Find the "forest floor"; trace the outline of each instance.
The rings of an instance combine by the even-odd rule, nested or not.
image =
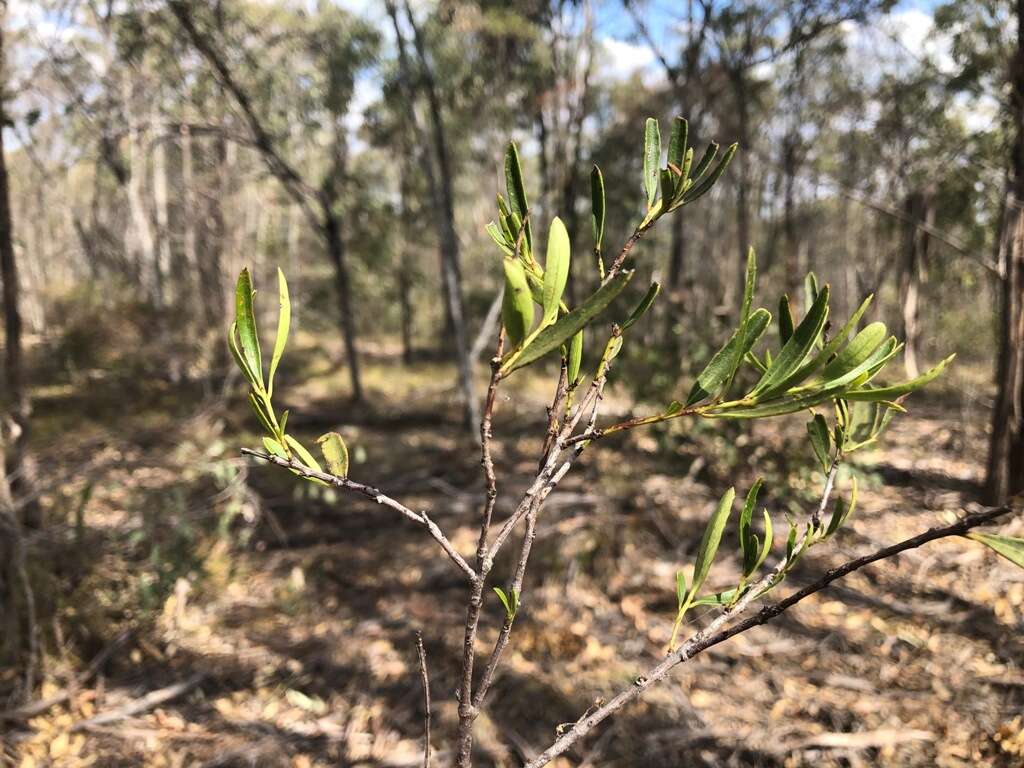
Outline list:
[[[42,698],[58,695],[56,705],[0,723],[0,766],[413,766],[422,763],[423,706],[412,633],[423,630],[434,702],[435,765],[447,765],[462,634],[465,586],[419,528],[366,500],[342,496],[238,457],[238,446],[257,443],[242,398],[171,386],[141,386],[142,376],[101,376],[35,391],[35,440],[48,483],[42,501],[50,525],[33,536],[35,581],[47,652]],[[554,765],[567,766],[1024,766],[1024,574],[970,541],[943,540],[858,572],[771,623],[709,650]],[[820,491],[798,417],[758,425],[751,435],[728,425],[683,424],[596,444],[552,496],[543,515],[510,651],[477,728],[480,766],[514,766],[552,741],[556,728],[630,682],[664,653],[675,611],[674,571],[690,562],[712,504],[731,483],[742,495],[760,472],[768,478],[762,500],[773,510],[804,514]],[[344,372],[308,363],[303,387],[285,387],[291,427],[306,439],[337,428],[353,448],[352,477],[381,487],[413,508],[426,508],[466,555],[473,551],[482,480],[474,440],[460,432],[448,368],[378,359],[367,368],[372,407],[349,408],[336,394]],[[908,402],[911,414],[896,419],[880,448],[856,455],[838,486],[848,496],[851,471],[861,480],[859,506],[838,539],[813,549],[778,591],[783,594],[832,566],[945,521],[975,502],[982,470],[987,411],[948,386]],[[507,514],[537,458],[546,390],[526,379],[500,398],[496,422],[500,517]],[[492,642],[504,613],[496,596],[485,599],[482,642]],[[727,538],[710,581],[725,584],[736,571],[733,540]],[[0,672],[0,692],[15,687],[17,671]],[[626,408],[625,394],[612,392],[607,409]],[[510,563],[498,563],[494,583],[503,584]],[[144,698],[180,684],[164,702]],[[697,611],[689,630],[708,619]],[[1019,518],[1007,530],[1024,532]]]

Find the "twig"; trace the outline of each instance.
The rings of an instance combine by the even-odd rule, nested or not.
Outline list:
[[[206,677],[205,673],[195,673],[184,681],[151,692],[120,707],[74,724],[71,728],[71,732],[77,732],[119,721],[141,713],[181,696],[195,688]]]
[[[423,688],[424,704],[424,768],[429,768],[431,753],[431,700],[426,655],[421,632],[417,630],[415,634],[416,646],[419,663],[419,669]]]
[[[451,560],[467,577],[472,584],[478,580],[477,574],[473,569],[457,551],[444,533],[429,517],[425,511],[417,513],[374,487],[321,471],[314,470],[296,461],[283,458],[253,449],[241,448],[242,453],[288,469],[302,477],[319,480],[335,487],[353,491],[394,510],[416,523],[426,528],[431,537],[438,543]]]
[[[821,591],[837,580],[868,565],[942,538],[962,535],[972,529],[989,523],[1007,514],[1021,512],[1010,507],[999,507],[969,515],[950,525],[932,528],[918,535],[851,561],[829,571],[820,578],[784,599],[763,608],[755,614],[725,629],[720,629],[722,623],[737,614],[736,610],[721,615],[707,628],[693,635],[687,642],[661,662],[638,677],[630,687],[622,691],[604,705],[579,721],[542,753],[526,764],[525,768],[540,768],[570,748],[603,721],[643,694],[646,690],[665,678],[673,668],[691,659],[710,648],[777,617],[804,599]]]

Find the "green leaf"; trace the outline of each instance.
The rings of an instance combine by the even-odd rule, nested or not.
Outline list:
[[[502,322],[513,348],[518,347],[527,336],[534,322],[534,305],[525,270],[520,260],[516,259],[504,258],[505,285],[502,303]]]
[[[287,460],[289,457],[287,452],[283,446],[276,440],[265,435],[262,440],[264,446],[269,453],[280,458]]]
[[[735,496],[735,489],[730,487],[721,498],[704,532],[697,555],[694,567],[694,573],[692,581],[691,594],[697,593],[705,581],[707,577],[718,550],[725,527],[727,523]]]
[[[575,387],[579,379],[582,357],[584,336],[584,332],[581,330],[574,335],[571,339],[568,352],[567,367],[567,377],[570,388]]]
[[[752,517],[758,494],[763,484],[763,480],[759,477],[748,492],[740,517],[739,526],[740,540],[743,564],[743,576],[749,576],[756,566],[758,554],[757,538],[753,533],[751,527]]]
[[[290,435],[285,435],[285,439],[290,447],[298,456],[300,460],[305,466],[318,472],[324,471],[321,466],[305,447]]]
[[[926,385],[940,375],[955,357],[955,355],[951,355],[928,371],[916,378],[885,387],[869,389],[851,390],[844,394],[845,399],[853,401],[866,401],[870,402],[887,401],[894,401]]]
[[[703,595],[691,601],[690,605],[693,607],[700,606],[730,606],[738,595],[738,590],[731,589],[716,593]]]
[[[678,116],[673,119],[670,135],[667,158],[668,162],[678,168],[682,169],[685,154],[687,149],[688,131],[688,122],[683,118]]]
[[[267,403],[262,395],[258,395],[253,391],[249,391],[249,402],[257,417],[264,429],[272,436],[278,435],[278,431],[274,426],[274,421],[267,407]]]
[[[808,422],[807,427],[813,450],[823,470],[827,472],[831,462],[831,439],[829,430],[824,417],[820,414],[815,414],[813,418]]]
[[[778,330],[780,341],[780,347],[784,347],[793,334],[794,328],[794,323],[788,296],[784,293],[779,302],[779,326]]]
[[[771,316],[767,310],[760,308],[752,312],[745,326],[736,330],[729,340],[714,356],[698,377],[686,401],[687,407],[708,398],[717,396],[723,385],[731,380],[739,363],[763,334],[770,322]]]
[[[272,394],[275,374],[286,345],[290,328],[291,310],[288,286],[283,271],[278,267],[279,297],[279,312],[277,332],[268,378],[268,396]]]
[[[711,173],[702,181],[686,192],[681,203],[686,204],[691,203],[705,194],[715,185],[730,163],[738,148],[738,144],[732,144],[726,151],[719,163]]]
[[[858,489],[856,477],[851,479],[851,494],[848,506],[841,497],[837,499],[834,510],[825,532],[825,537],[828,538],[838,531],[856,507]]]
[[[327,464],[330,473],[341,478],[347,477],[349,466],[349,455],[347,447],[342,437],[336,432],[329,432],[319,437],[316,441]]]
[[[979,542],[990,548],[1003,557],[1019,567],[1024,568],[1024,539],[1001,535],[976,532],[967,533],[967,537]]]
[[[827,285],[820,293],[808,313],[794,331],[792,336],[783,347],[771,366],[754,388],[751,394],[769,397],[778,384],[785,381],[799,366],[820,336],[828,313],[829,290]]]
[[[692,172],[691,177],[695,180],[700,179],[714,160],[720,147],[717,142],[711,141]]]
[[[532,230],[527,215],[529,210],[521,164],[517,147],[514,142],[509,142],[505,156],[505,166],[506,186],[510,211],[518,217],[520,224],[525,221],[525,240],[529,253],[533,252]]]
[[[263,381],[262,362],[253,307],[253,288],[248,268],[243,268],[237,281],[235,294],[236,312],[235,322],[237,327],[242,357],[245,361],[250,373],[255,376],[260,389],[264,387]]]
[[[534,362],[560,346],[590,323],[607,308],[633,277],[634,271],[623,271],[603,285],[583,303],[540,332],[518,355],[514,353],[507,358],[501,370],[503,376]]]
[[[817,299],[819,292],[819,288],[816,276],[814,272],[810,272],[805,276],[804,285],[804,312],[808,312],[813,304]]]
[[[228,337],[229,347],[236,363],[246,377],[253,389],[260,389],[259,379],[256,373],[249,367],[249,363],[243,356],[238,344],[238,332],[237,323],[233,322],[230,327]]]
[[[659,282],[653,282],[645,295],[631,313],[621,328],[623,332],[636,323],[650,308],[661,290]]]
[[[606,208],[605,187],[602,173],[598,165],[593,165],[590,178],[592,207],[592,226],[595,249],[600,252],[602,246],[605,224]]]
[[[660,128],[657,120],[653,118],[647,118],[645,126],[645,133],[643,163],[644,186],[646,193],[648,209],[652,208],[657,197],[661,148]]]
[[[839,331],[822,349],[817,355],[798,369],[784,384],[787,388],[808,378],[811,374],[822,366],[828,364],[836,353],[847,341],[851,332],[855,329],[861,318],[873,300],[873,295],[868,295]]]
[[[821,375],[825,381],[836,379],[865,361],[882,343],[886,339],[887,329],[884,323],[874,322],[864,328],[840,351],[832,362],[826,365]]]
[[[510,589],[510,595],[505,593],[505,591],[499,587],[496,586],[491,588],[498,597],[506,611],[506,616],[508,620],[513,620],[518,610],[518,594],[516,589]]]
[[[681,412],[684,408],[683,404],[677,400],[673,400],[667,407],[663,415],[668,416],[673,416]]]
[[[756,571],[765,562],[773,544],[773,529],[771,519],[767,509],[763,509],[764,525],[764,539],[762,543],[762,547],[753,570]]]
[[[748,247],[747,261],[745,270],[744,293],[741,306],[740,319],[740,326],[744,325],[747,321],[750,314],[756,282],[757,269],[756,256],[753,247]]]
[[[514,257],[514,248],[509,245],[504,233],[500,227],[492,221],[487,224],[485,229],[495,243],[501,249],[505,256],[510,257]]]
[[[680,609],[683,606],[688,592],[685,572],[682,568],[676,571],[676,586],[677,602]]]
[[[552,221],[549,231],[543,288],[543,309],[542,324],[548,326],[557,319],[559,307],[569,274],[571,249],[567,230],[560,218],[556,217]]]

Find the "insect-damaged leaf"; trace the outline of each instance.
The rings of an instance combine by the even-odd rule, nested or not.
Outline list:
[[[329,432],[318,438],[316,442],[320,445],[321,452],[327,464],[329,472],[335,476],[343,478],[347,477],[349,466],[349,455],[347,447],[341,436],[336,432]]]

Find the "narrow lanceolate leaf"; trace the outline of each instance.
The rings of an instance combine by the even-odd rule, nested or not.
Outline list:
[[[826,382],[835,379],[858,366],[867,359],[886,339],[887,329],[884,323],[874,322],[862,329],[836,357],[832,362],[826,365],[821,375]]]
[[[856,327],[873,300],[873,295],[868,295],[839,331],[814,357],[799,368],[787,381],[784,386],[788,388],[805,380],[814,372],[831,361],[838,350],[846,344],[850,334]]]
[[[741,306],[740,321],[741,326],[746,323],[749,317],[751,309],[755,288],[757,271],[756,256],[754,249],[748,247],[747,261],[745,270],[744,293]]]
[[[502,321],[512,347],[516,348],[523,342],[532,327],[534,318],[534,306],[524,267],[519,259],[504,258],[505,285],[502,303]]]
[[[779,303],[778,330],[780,342],[780,346],[784,347],[793,334],[794,328],[794,323],[789,301],[788,295],[783,294]]]
[[[278,441],[265,435],[262,440],[264,446],[269,453],[273,455],[286,460],[289,458],[286,450]]]
[[[827,285],[820,293],[808,313],[794,331],[792,336],[764,375],[752,391],[752,395],[769,397],[780,383],[785,381],[801,364],[820,336],[828,313],[829,290]]]
[[[542,330],[520,354],[514,353],[507,358],[501,370],[503,376],[534,362],[563,344],[572,336],[579,332],[601,314],[626,286],[633,275],[634,271],[624,271],[601,287],[579,306],[561,317],[552,325]]]
[[[506,256],[511,257],[515,254],[513,247],[509,245],[505,235],[500,227],[492,221],[487,224],[485,229],[495,243],[502,251]]]
[[[244,268],[241,272],[237,281],[235,294],[236,314],[236,322],[241,355],[246,362],[248,368],[255,376],[261,389],[263,385],[262,361],[253,307],[253,290],[251,278],[248,269]]]
[[[560,218],[556,217],[552,220],[549,231],[542,297],[543,316],[542,325],[549,325],[557,319],[559,308],[569,273],[571,250],[567,230]]]
[[[624,332],[638,321],[650,308],[660,292],[660,284],[657,282],[653,282],[645,295],[631,313],[622,326],[622,331]]]
[[[706,528],[702,538],[695,562],[691,590],[691,594],[696,594],[704,583],[707,577],[718,550],[725,527],[727,523],[735,496],[735,489],[730,487],[721,498]]]
[[[761,550],[759,554],[753,570],[756,570],[761,567],[767,558],[773,543],[773,529],[771,519],[767,509],[763,509],[764,525],[764,539],[762,543]]]
[[[513,607],[511,601],[504,591],[504,590],[496,586],[492,588],[504,607],[508,618],[512,618],[514,615]]]
[[[575,387],[579,380],[582,359],[584,332],[581,330],[574,335],[570,342],[567,358],[567,378],[570,387]]]
[[[676,590],[678,605],[680,609],[683,607],[688,593],[685,571],[681,569],[676,572]]]
[[[708,146],[701,158],[693,169],[691,177],[695,180],[699,180],[709,167],[717,155],[719,148],[719,144],[713,141]]]
[[[253,389],[259,389],[260,387],[258,374],[250,368],[249,363],[243,355],[239,346],[238,336],[239,338],[237,323],[233,322],[230,327],[228,337],[229,347],[238,367],[242,370]]]
[[[729,340],[715,355],[698,377],[686,401],[688,407],[702,400],[717,396],[725,383],[731,380],[739,363],[761,337],[770,322],[771,316],[767,310],[760,308],[752,313],[743,328],[738,329]]]
[[[673,120],[668,148],[668,163],[682,169],[685,154],[687,149],[688,131],[688,123],[684,118],[677,116]]]
[[[814,453],[823,470],[827,471],[831,461],[831,439],[829,430],[824,418],[821,414],[816,414],[806,426]]]
[[[844,394],[845,399],[853,401],[866,401],[870,402],[889,401],[894,401],[924,386],[940,375],[956,355],[951,355],[927,372],[916,378],[885,387],[851,390]]]
[[[968,537],[983,544],[1019,567],[1024,568],[1024,539],[994,534],[971,532]]]
[[[738,144],[733,144],[728,148],[715,168],[709,173],[705,179],[689,190],[687,192],[683,199],[684,204],[689,204],[704,195],[715,185],[730,163],[738,148]]]
[[[329,473],[342,478],[347,477],[349,466],[349,455],[347,447],[341,436],[336,432],[328,432],[317,439],[322,454],[327,464]]]
[[[533,252],[532,230],[527,215],[529,208],[518,150],[514,142],[510,142],[505,155],[505,167],[506,185],[510,212],[517,216],[520,223],[525,221],[525,238],[528,251]]]
[[[277,332],[268,378],[268,395],[272,394],[275,374],[286,345],[290,328],[291,310],[288,286],[283,272],[279,267],[278,271],[279,293],[279,312]]]
[[[604,182],[602,172],[598,166],[594,165],[590,178],[592,206],[592,227],[595,250],[601,251],[605,226],[606,204]]]
[[[645,125],[645,133],[643,163],[644,184],[648,209],[652,208],[657,197],[661,148],[660,128],[657,120],[653,118],[648,118]]]
[[[751,530],[753,511],[756,504],[757,497],[763,483],[762,479],[758,478],[748,493],[740,516],[739,529],[744,575],[749,576],[755,568],[759,554],[758,540]]]
[[[856,506],[858,489],[856,478],[852,478],[852,484],[850,500],[848,504],[840,497],[836,502],[832,516],[829,522],[824,535],[827,538],[835,534],[854,510]]]

